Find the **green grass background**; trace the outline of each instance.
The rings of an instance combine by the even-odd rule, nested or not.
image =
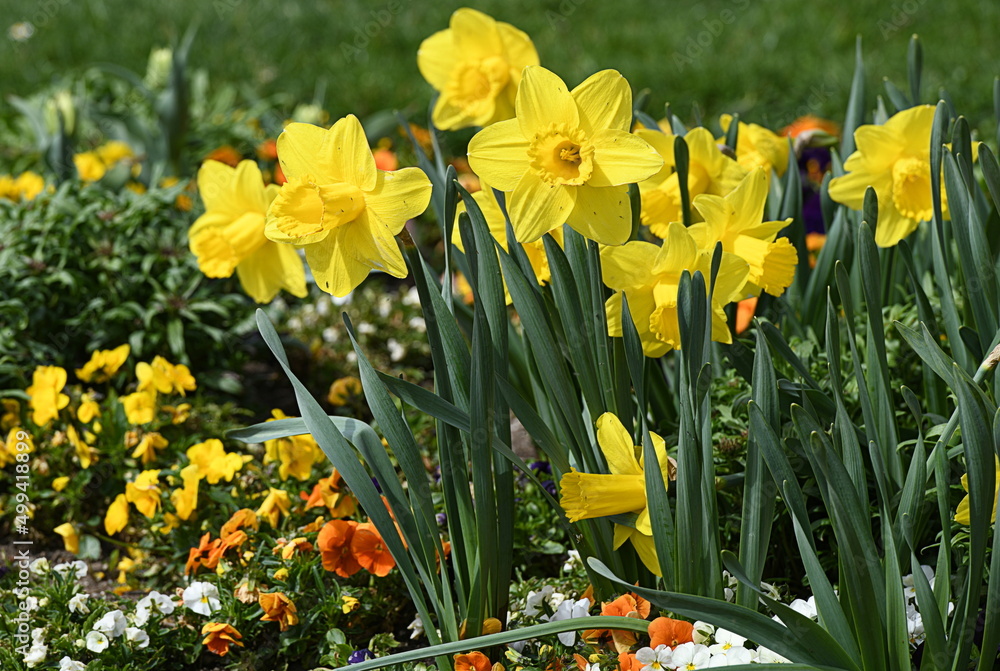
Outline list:
[[[422,39],[447,26],[449,13],[466,3],[525,30],[534,39],[544,65],[560,74],[571,87],[600,68],[618,68],[637,90],[651,89],[651,112],[659,114],[665,101],[673,104],[675,113],[690,121],[695,102],[710,120],[723,112],[740,112],[744,119],[778,128],[804,112],[841,119],[849,90],[856,34],[863,36],[870,110],[885,75],[906,91],[906,42],[917,32],[924,42],[924,102],[936,102],[939,87],[946,85],[959,112],[966,114],[975,128],[993,129],[992,83],[1000,71],[1000,4],[992,0],[864,2],[860,0],[805,2],[794,0],[708,0],[698,3],[578,0],[498,0],[423,2],[419,0],[172,0],[165,2],[126,0],[0,0],[0,93],[25,95],[96,62],[113,62],[142,72],[151,47],[172,44],[193,21],[199,26],[190,65],[207,70],[213,83],[232,82],[245,87],[248,94],[285,92],[306,103],[323,89],[322,103],[334,119],[351,112],[365,116],[382,109],[405,108],[422,113],[432,93],[416,68],[415,53]],[[5,34],[9,25],[23,19],[35,25],[34,37],[17,44]]]

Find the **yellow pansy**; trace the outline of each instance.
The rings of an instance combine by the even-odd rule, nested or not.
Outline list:
[[[429,203],[432,189],[429,179],[418,168],[405,168],[395,171],[378,171],[361,124],[355,116],[350,115],[337,122],[328,130],[308,124],[290,123],[277,139],[280,164],[287,180],[268,209],[265,234],[271,240],[302,247],[317,285],[325,291],[339,297],[347,295],[362,282],[371,270],[381,270],[395,277],[406,277],[407,268],[395,238],[408,220],[422,213]]]
[[[118,398],[124,408],[127,420],[130,424],[137,425],[145,424],[153,421],[156,411],[156,399],[157,395],[155,390],[149,391],[140,391]]]
[[[343,406],[347,404],[349,398],[362,393],[363,389],[361,381],[357,377],[351,376],[345,376],[334,381],[331,385],[328,394],[327,399],[332,406]]]
[[[84,469],[89,468],[93,461],[96,452],[92,446],[85,441],[81,439],[75,427],[71,424],[67,428],[66,432],[67,438],[75,450],[81,466]],[[91,433],[89,438],[93,438]]]
[[[94,152],[99,159],[107,166],[111,166],[120,161],[126,158],[130,158],[134,156],[132,149],[124,142],[115,140],[111,140],[98,147]]]
[[[87,182],[95,182],[101,179],[107,171],[107,167],[95,152],[82,152],[74,155],[73,159],[77,174],[82,181]]]
[[[148,518],[152,518],[161,504],[161,492],[158,480],[160,470],[145,470],[138,475],[134,481],[126,484],[125,499],[134,505],[138,511]]]
[[[627,184],[644,180],[660,170],[664,161],[647,142],[629,132],[632,115],[632,96],[627,80],[617,71],[607,70],[594,74],[570,92],[561,78],[540,66],[526,67],[516,96],[516,118],[494,124],[483,129],[470,141],[468,156],[471,167],[485,181],[502,191],[511,193],[506,202],[515,234],[519,242],[534,242],[545,233],[566,223],[588,238],[610,245],[623,244],[631,232],[631,213]]]
[[[348,595],[342,595],[341,599],[343,602],[342,607],[342,611],[344,614],[348,614],[357,608],[360,602],[358,598]]]
[[[422,42],[417,55],[418,66],[422,75],[440,93],[431,117],[435,126],[446,131],[472,126],[482,126],[513,117],[515,96],[525,66],[540,64],[538,55],[530,38],[520,30],[474,9],[460,8],[452,14],[448,29],[436,33]]]
[[[954,519],[958,523],[968,526],[971,522],[970,498],[968,494],[960,501],[957,507]],[[995,489],[993,497],[991,519],[991,523],[995,522],[997,509],[997,497],[1000,496],[1000,458],[995,457],[995,467],[996,471],[995,482]],[[968,492],[968,474],[964,474],[961,479],[961,483],[964,490]]]
[[[762,222],[768,190],[768,175],[763,168],[757,167],[727,196],[703,194],[696,197],[693,204],[705,221],[691,226],[687,230],[701,250],[711,253],[720,241],[725,252],[731,253],[749,263],[749,275],[745,293],[756,297],[762,289],[773,296],[780,296],[793,280],[798,259],[796,250],[787,238],[776,239],[777,233],[790,224],[791,220]]]
[[[175,490],[171,493],[171,499],[176,511],[176,517],[183,520],[188,520],[197,506],[199,483],[203,476],[197,464],[191,464],[181,469],[180,473],[184,486]]]
[[[56,527],[52,530],[63,538],[65,550],[75,555],[79,553],[79,536],[75,528],[72,524],[67,522]]]
[[[649,142],[664,159],[664,168],[648,180],[638,183],[642,199],[642,223],[646,224],[654,235],[663,238],[670,223],[682,221],[683,217],[678,175],[675,171],[674,146],[676,136],[649,129],[638,130],[636,134]],[[734,160],[723,153],[709,130],[702,127],[691,129],[684,137],[689,152],[688,178],[688,192],[691,199],[701,194],[724,195],[732,191],[747,174],[747,170]]]
[[[114,501],[108,508],[104,521],[104,526],[109,537],[124,529],[128,522],[129,516],[129,510],[128,501],[125,494],[118,494]]]
[[[197,466],[202,477],[206,479],[209,484],[216,484],[223,478],[229,483],[233,478],[235,473],[239,471],[250,457],[245,457],[235,453],[227,453],[221,441],[217,439],[210,439],[190,447],[186,453],[191,463]]]
[[[77,376],[81,381],[98,383],[103,382],[111,378],[125,362],[130,352],[130,345],[124,344],[111,350],[95,350],[87,364],[75,371]]]
[[[621,525],[615,524],[615,548],[632,536],[632,530],[651,537],[652,529],[647,502],[642,448],[635,445],[630,434],[614,413],[604,413],[597,419],[597,441],[608,464],[609,474],[594,474],[578,472],[574,469],[564,475],[560,481],[561,504],[569,520],[575,522],[584,519],[631,513],[637,513],[634,529],[627,527],[620,531]],[[670,461],[666,453],[665,442],[658,434],[650,433],[664,483],[668,485],[670,478]],[[654,551],[651,571],[659,573]],[[643,558],[645,563],[644,551],[639,553]]]
[[[6,431],[20,424],[20,412],[21,408],[19,400],[13,399],[0,399],[0,407],[2,407],[2,416],[0,416],[0,432]]]
[[[190,248],[197,258],[199,267],[206,276],[214,278],[229,277],[236,271],[244,291],[258,303],[268,303],[283,289],[298,297],[305,297],[307,293],[303,263],[293,247],[270,242],[264,235],[267,208],[281,188],[276,185],[265,186],[260,169],[254,161],[243,160],[234,168],[218,161],[208,160],[198,171],[198,188],[207,211],[195,221],[189,232]]]
[[[45,179],[33,171],[25,171],[16,178],[6,175],[0,175],[0,198],[6,198],[15,202],[32,200],[45,189]]]
[[[761,166],[768,175],[773,168],[779,177],[783,176],[788,167],[789,153],[789,144],[787,138],[778,135],[768,129],[756,124],[749,124],[739,121],[738,126],[737,145],[735,149],[737,162],[748,171]],[[728,132],[732,119],[731,115],[725,114],[720,117],[720,124],[724,133]]]
[[[287,480],[290,476],[302,481],[308,480],[311,474],[313,464],[325,461],[326,457],[310,433],[265,441],[265,449],[264,464],[280,461],[279,472],[280,480]],[[280,409],[273,409],[271,421],[283,419],[287,417]]]
[[[70,480],[69,476],[61,476],[54,479],[51,484],[52,489],[57,492],[60,492],[64,490],[68,484]]]
[[[176,406],[170,405],[165,405],[161,406],[161,410],[170,414],[172,424],[180,424],[185,422],[189,417],[192,406],[188,403],[181,403]]]
[[[90,393],[81,397],[80,404],[77,410],[77,418],[80,422],[85,424],[90,422],[100,415],[100,406]]]
[[[168,442],[162,435],[157,432],[151,432],[145,434],[132,454],[132,458],[141,458],[143,464],[147,465],[156,459],[156,451],[164,448],[168,446]]]
[[[54,366],[37,366],[33,374],[33,384],[25,390],[30,398],[30,406],[32,410],[32,421],[39,426],[45,426],[52,420],[58,418],[58,411],[66,407],[70,401],[69,396],[61,393],[66,384],[67,376],[66,371],[62,368]]]
[[[166,394],[174,392],[186,396],[186,391],[192,391],[196,389],[196,381],[187,366],[182,364],[172,364],[161,356],[155,356],[152,363],[140,362],[136,367],[136,376],[139,382],[137,389],[141,391],[151,390]]]
[[[619,247],[605,247],[601,253],[603,282],[616,292],[606,302],[609,334],[618,337],[622,335],[621,292],[626,295],[631,316],[642,342],[644,354],[650,357],[662,356],[671,349],[679,349],[681,345],[677,311],[677,302],[680,279],[684,271],[701,271],[707,284],[711,275],[711,254],[700,250],[688,230],[681,223],[672,223],[665,230],[666,238],[661,246],[641,241],[633,241]],[[748,263],[734,255],[724,252],[713,296],[713,320],[712,339],[726,343],[732,342],[723,307],[741,296],[749,274]]]
[[[509,248],[508,244],[505,218],[492,188],[484,182],[482,190],[471,195],[482,212],[492,236],[506,252]],[[539,239],[533,242],[523,243],[522,247],[532,267],[536,278],[541,285],[547,284],[551,278],[551,271],[543,240]],[[452,243],[464,253],[464,246],[457,224],[453,230]],[[561,226],[548,232],[561,247],[563,244],[563,230]],[[513,302],[506,284],[504,281],[505,299],[508,306]],[[466,209],[463,202],[458,204],[456,216]]]
[[[277,527],[281,515],[288,516],[291,506],[291,500],[289,495],[286,491],[274,488],[269,488],[269,492],[256,512],[259,517],[267,520],[272,527]]]
[[[929,104],[910,108],[890,117],[884,125],[862,125],[853,133],[857,148],[844,164],[845,175],[832,179],[829,185],[829,196],[835,201],[857,210],[862,209],[866,188],[871,185],[878,198],[878,221],[875,230],[875,243],[882,247],[891,247],[914,231],[920,222],[932,219],[933,207],[930,168],[930,139],[935,107]]]

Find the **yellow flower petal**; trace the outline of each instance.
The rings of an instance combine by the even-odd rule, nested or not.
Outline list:
[[[571,93],[578,106],[581,126],[586,133],[591,134],[599,130],[610,129],[624,132],[628,131],[632,118],[632,98],[630,86],[624,76],[614,70],[604,70],[589,77],[574,89]]]
[[[593,174],[586,185],[594,187],[615,186],[639,182],[655,174],[663,167],[664,159],[642,138],[624,131],[606,129],[597,131],[591,137],[595,152]]]
[[[471,168],[483,179],[501,191],[513,191],[528,168],[529,162],[527,154],[529,142],[521,132],[519,122],[515,119],[494,123],[483,129],[471,139],[468,149],[468,158]]]
[[[286,245],[267,245],[259,249],[244,260],[237,268],[237,274],[244,291],[258,303],[269,303],[283,289],[302,299],[308,295],[303,264],[294,247]]]
[[[615,414],[606,411],[597,419],[597,440],[608,464],[610,472],[617,475],[642,475],[642,470],[635,455],[635,449],[632,437]]]
[[[338,121],[328,130],[310,124],[292,123],[285,127],[277,141],[279,161],[286,178],[301,177],[310,174],[315,175],[326,183],[337,181],[352,185],[364,191],[369,191],[374,188],[377,174],[374,158],[361,125],[355,115],[348,115]]]
[[[526,138],[530,138],[548,128],[552,124],[564,124],[575,129],[580,126],[580,116],[576,102],[563,81],[554,73],[540,66],[530,66],[524,69],[516,100],[516,116],[522,135]],[[487,175],[482,176],[501,188],[497,180]]]
[[[69,523],[63,523],[52,530],[63,537],[65,550],[75,555],[79,552],[79,536],[74,526]]]
[[[573,209],[577,192],[575,188],[549,183],[540,179],[532,172],[526,172],[515,189],[508,207],[515,236],[519,242],[533,242],[549,231],[565,223]]]
[[[112,536],[126,527],[129,517],[129,508],[127,499],[125,494],[118,494],[113,503],[109,507],[105,517],[104,524],[107,535]]]
[[[631,232],[631,207],[627,186],[611,187],[592,187],[588,185],[579,187],[564,187],[575,189],[575,205],[566,222],[583,236],[605,245],[620,245],[626,242]]]

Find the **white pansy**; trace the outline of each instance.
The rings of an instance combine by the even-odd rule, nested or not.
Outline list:
[[[31,640],[33,645],[44,645],[45,628],[33,628],[31,632]]]
[[[99,653],[104,651],[109,647],[110,641],[106,635],[99,631],[90,631],[86,637],[86,648],[92,652]]]
[[[28,567],[32,574],[39,575],[46,575],[50,570],[50,564],[46,557],[41,557],[31,562]]]
[[[414,619],[407,627],[412,632],[409,639],[413,640],[423,636],[424,632],[423,622],[418,614]]]
[[[146,610],[153,614],[171,615],[175,609],[175,603],[171,598],[154,590],[141,599],[137,604],[137,610]]]
[[[540,619],[554,622],[569,619],[589,616],[589,611],[591,605],[589,599],[584,598],[573,602],[573,601],[563,599],[551,617],[544,616]],[[576,631],[561,632],[557,635],[560,642],[567,646],[573,646],[576,639]]]
[[[582,562],[579,551],[575,550],[568,550],[568,557],[563,566],[563,572],[572,572],[577,566],[581,566]]]
[[[37,597],[32,596],[28,596],[22,600],[22,609],[26,612],[32,612],[39,609],[39,601]]]
[[[726,666],[733,666],[751,663],[754,659],[753,653],[745,647],[739,646],[734,646],[721,653],[712,655],[709,664],[710,668]]]
[[[733,647],[741,647],[746,643],[746,638],[737,635],[723,628],[718,628],[715,633],[715,637],[716,643],[709,647],[709,652],[713,655],[724,654]]]
[[[673,659],[673,651],[668,646],[661,644],[654,649],[649,647],[645,647],[636,652],[635,656],[636,660],[642,664],[641,671],[665,671],[668,669],[676,668],[676,660]]]
[[[701,621],[695,621],[693,624],[692,639],[695,644],[706,644],[711,640],[715,632],[715,626],[709,623]]]
[[[757,655],[757,661],[762,664],[785,663],[790,663],[790,660],[763,646],[758,646],[756,651]]]
[[[185,606],[197,613],[203,615],[208,616],[221,607],[218,589],[213,585],[209,583],[196,581],[183,590],[182,599]]]
[[[85,671],[86,667],[84,663],[72,660],[69,656],[65,656],[59,660],[59,671]]]
[[[909,601],[915,599],[916,593],[914,578],[914,574],[908,574],[902,578],[902,582],[904,589],[905,598]],[[935,580],[935,573],[933,568],[928,565],[921,565],[920,567],[928,581],[931,589],[933,589]]]
[[[24,665],[29,668],[33,668],[44,662],[47,656],[48,648],[44,645],[39,645],[35,644],[30,647],[27,653],[23,658]]]
[[[128,623],[123,612],[119,610],[115,610],[107,613],[94,623],[93,630],[100,632],[106,635],[110,638],[116,638],[120,636],[124,633]]]
[[[546,585],[539,591],[530,590],[526,598],[526,604],[523,610],[523,614],[528,617],[533,617],[537,615],[541,612],[541,604],[547,600],[547,598],[553,594],[555,590],[551,585]]]
[[[674,668],[689,671],[697,669],[701,669],[708,668],[712,657],[707,646],[690,642],[686,642],[674,648],[671,661]]]
[[[137,648],[147,648],[150,642],[150,639],[147,633],[142,629],[134,627],[128,627],[125,631],[125,638]]]
[[[78,579],[86,577],[88,570],[87,564],[79,559],[72,562],[58,564],[53,567],[53,571],[65,577],[72,574]]]

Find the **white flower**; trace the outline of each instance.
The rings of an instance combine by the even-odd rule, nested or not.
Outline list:
[[[109,647],[109,640],[107,636],[101,632],[97,631],[90,631],[86,637],[86,648],[92,652],[101,653]]]
[[[424,318],[419,316],[415,316],[409,320],[408,324],[410,328],[417,332],[422,333],[426,331],[426,323]]]
[[[708,648],[704,645],[688,642],[680,645],[674,648],[671,661],[674,668],[688,671],[699,669],[708,668],[711,658]]]
[[[47,646],[34,644],[30,647],[27,653],[23,658],[23,662],[28,668],[32,668],[44,662],[48,651]]]
[[[555,592],[554,588],[550,585],[546,585],[538,592],[531,590],[527,595],[525,608],[523,610],[523,614],[528,617],[533,617],[537,615],[541,612],[540,605],[550,596]]]
[[[89,597],[89,595],[85,593],[78,593],[69,600],[68,605],[70,612],[82,614],[89,614],[90,609],[86,602]]]
[[[421,619],[418,614],[414,619],[408,626],[407,629],[411,630],[410,640],[416,639],[420,637],[424,634],[424,629],[423,624]]]
[[[589,612],[591,605],[589,599],[584,598],[574,602],[563,599],[551,617],[542,616],[540,619],[554,622],[569,619],[589,616]],[[561,632],[557,636],[562,643],[567,646],[573,646],[576,639],[576,631]]]
[[[134,627],[128,627],[125,631],[125,635],[127,640],[138,648],[145,648],[149,646],[150,639],[147,633],[142,629]]]
[[[400,361],[406,356],[406,348],[396,340],[394,338],[390,338],[387,342],[387,347],[389,351],[391,361],[396,362]]]
[[[352,292],[343,297],[338,297],[332,296],[330,299],[333,305],[340,306],[347,305],[352,301],[353,297],[353,290]]]
[[[600,664],[598,663],[586,663],[582,671],[601,671]]]
[[[419,305],[419,293],[416,286],[412,286],[402,297],[401,301],[404,305],[411,306]]]
[[[196,581],[183,590],[182,598],[185,606],[196,613],[207,616],[211,615],[215,611],[221,608],[218,589],[213,585],[209,583]]]
[[[707,644],[707,642],[711,640],[716,630],[714,625],[701,621],[694,621],[693,626],[692,639],[695,644]]]
[[[36,575],[46,575],[50,570],[50,565],[46,557],[41,557],[36,559],[29,564],[29,570]]]
[[[88,570],[87,564],[80,560],[76,560],[68,563],[61,563],[54,566],[53,570],[57,573],[65,577],[69,574],[75,574],[76,579],[81,579],[87,576]]]
[[[733,647],[742,647],[747,640],[743,637],[739,636],[725,629],[720,628],[715,631],[716,644],[709,647],[709,651],[712,655],[725,654]]]
[[[572,572],[576,566],[582,565],[582,562],[579,551],[570,549],[568,552],[568,557],[563,566],[563,572]]]
[[[815,603],[815,597],[809,597],[809,600],[796,599],[792,601],[789,607],[800,614],[811,619],[817,620],[818,614]],[[780,617],[776,615],[771,618],[777,622],[784,624]]]
[[[384,295],[379,297],[378,302],[377,308],[380,315],[383,319],[388,317],[392,309],[392,301],[386,296]]]
[[[748,664],[753,660],[753,655],[751,651],[744,647],[740,646],[734,646],[719,654],[713,654],[710,660],[709,668],[724,666]]]
[[[72,660],[69,656],[64,656],[59,662],[59,671],[85,671],[85,665],[81,662]]]
[[[790,663],[790,660],[782,656],[763,646],[758,646],[757,651],[757,661],[762,664],[775,663]]]
[[[116,638],[120,636],[124,633],[128,623],[123,612],[119,610],[115,610],[107,613],[94,623],[93,630],[104,634],[111,638]]]
[[[904,595],[908,602],[916,597],[916,592],[913,574],[908,574],[902,578],[902,582],[904,589]],[[920,567],[928,581],[931,589],[933,589],[935,580],[935,573],[933,568],[928,565],[921,565]]]
[[[32,612],[39,609],[39,601],[37,597],[31,596],[27,596],[23,601],[22,609],[26,612]]]
[[[326,327],[322,332],[322,337],[323,341],[329,344],[337,343],[338,337],[338,331],[333,327]]]
[[[375,333],[377,329],[371,323],[365,322],[361,322],[357,327],[357,333],[361,335],[370,335]]]
[[[33,645],[44,645],[44,640],[45,628],[33,628],[31,632],[31,639]]]
[[[643,648],[636,652],[635,656],[637,661],[643,664],[641,671],[665,671],[674,667],[676,660],[671,659],[673,651],[667,646],[662,644],[653,649],[648,647]]]
[[[169,615],[173,613],[175,609],[175,604],[171,598],[154,590],[144,597],[137,603],[136,610],[136,621],[140,627],[144,625],[151,615],[156,614]]]

